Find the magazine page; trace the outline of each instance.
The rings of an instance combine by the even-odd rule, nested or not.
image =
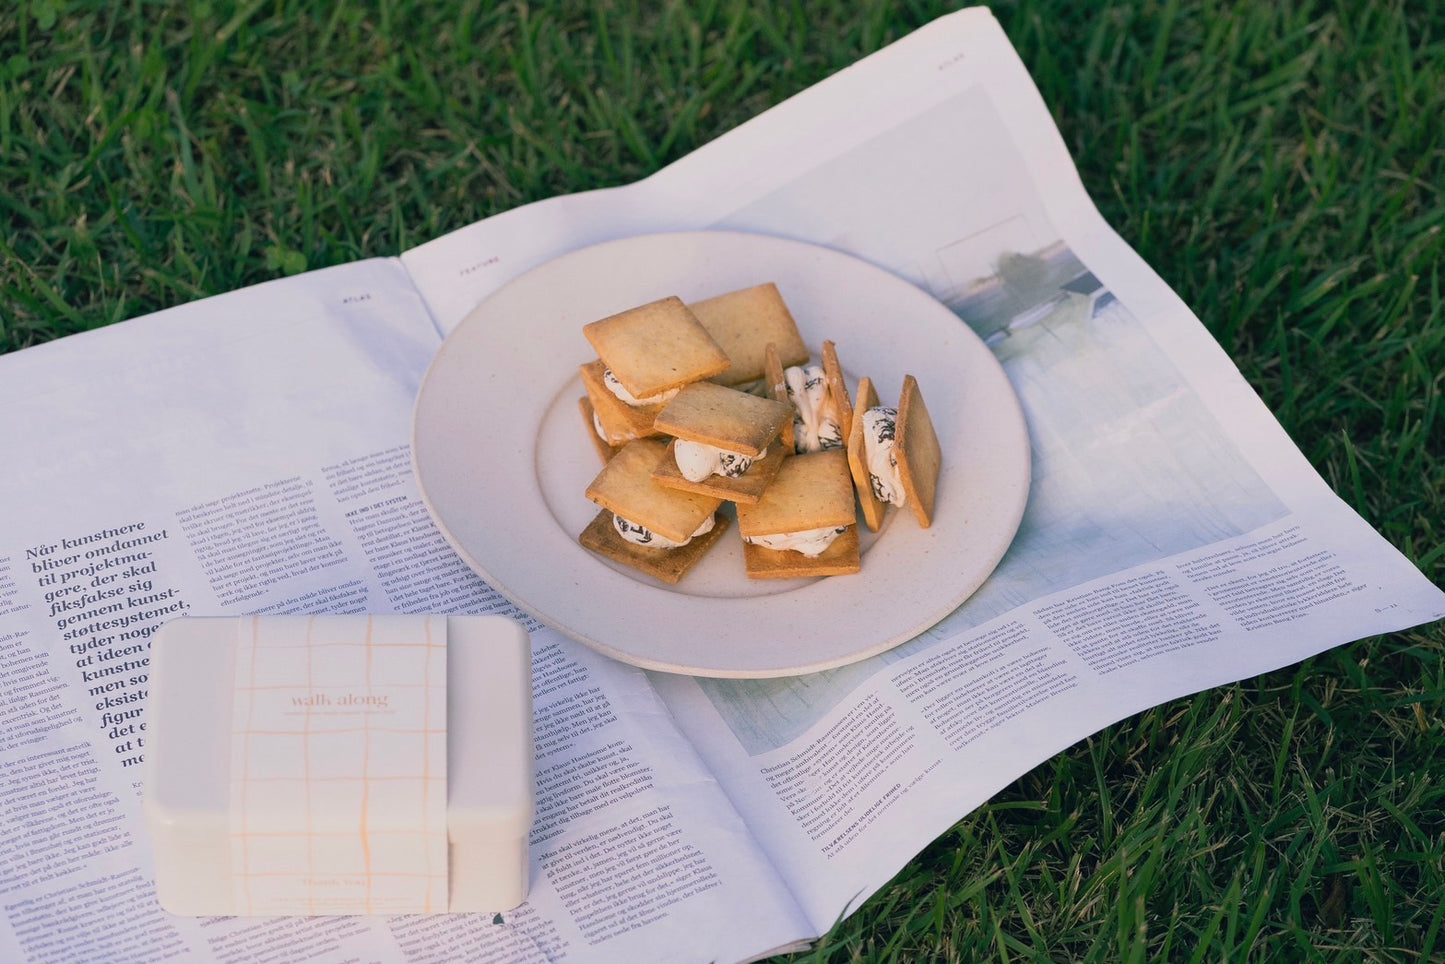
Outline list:
[[[493,216],[403,252],[401,258],[442,332],[447,334],[481,301],[515,276],[576,248],[641,234],[714,228],[751,231],[817,243],[863,257],[925,287],[924,266],[890,260],[887,254],[911,233],[911,207],[893,207],[912,172],[902,169],[865,183],[861,197],[841,198],[826,193],[838,187],[859,193],[858,183],[828,184],[817,176],[818,167],[865,145],[905,116],[918,118],[915,162],[927,163],[935,140],[948,134],[925,123],[930,116],[946,122],[956,118],[946,109],[930,114],[975,87],[988,72],[1019,63],[1010,43],[987,8],[975,7],[942,17],[741,125],[644,180],[629,185],[551,198]],[[820,234],[808,219],[847,199],[895,213],[890,235]],[[959,181],[949,202],[976,210],[980,219],[1007,215],[986,184]],[[810,183],[827,194],[797,199],[804,207],[792,208],[768,198],[791,184]],[[1029,97],[1044,109],[1026,73],[1018,66]],[[966,132],[970,145],[982,143]]]
[[[150,841],[143,820],[151,634],[172,617],[280,613],[499,612],[526,619],[465,567],[430,521],[414,483],[408,446],[413,398],[440,339],[403,269],[395,259],[363,262],[250,288],[0,358],[0,446],[9,459],[0,494],[0,648],[5,726],[0,758],[6,826],[0,856],[5,926],[0,929],[0,960],[426,960],[495,958],[548,961],[750,956],[807,937],[805,918],[640,671],[603,659],[533,622],[532,635],[537,784],[528,902],[503,914],[384,918],[180,918],[156,906]]]
[[[639,232],[723,227],[812,241],[860,256],[926,288],[985,340],[1007,372],[1027,416],[1034,459],[1030,501],[1015,542],[983,589],[928,632],[880,656],[825,673],[773,680],[714,680],[653,673],[654,684],[779,864],[820,932],[863,899],[955,820],[1041,761],[1112,722],[1173,698],[1275,669],[1338,644],[1442,618],[1445,597],[1326,487],[1186,305],[1099,218],[1022,63],[988,12],[971,9],[942,19],[758,117],[642,183],[550,201],[455,232],[402,256],[443,330],[454,328],[474,303],[516,272],[576,247]],[[528,253],[509,263],[500,251]]]

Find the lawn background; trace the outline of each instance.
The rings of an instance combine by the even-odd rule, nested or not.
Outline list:
[[[391,254],[526,201],[638,179],[956,5],[922,2],[471,3],[256,0],[241,4],[27,0],[0,11],[0,348],[5,352],[297,271]],[[1094,3],[1024,0],[993,7],[1038,85],[1103,215],[1189,303],[1328,483],[1438,584],[1445,583],[1445,373],[1445,198],[1445,7],[1437,3]],[[1439,625],[1340,647],[1292,668],[1160,706],[1099,733],[1032,771],[940,837],[804,960],[1336,958],[1417,961],[1445,955],[1445,627]]]

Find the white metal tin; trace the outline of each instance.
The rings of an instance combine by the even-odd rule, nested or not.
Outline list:
[[[449,910],[453,912],[493,912],[511,909],[525,899],[528,883],[528,836],[534,813],[534,767],[529,636],[517,622],[501,616],[448,616],[447,707]],[[147,718],[145,816],[153,846],[158,900],[164,909],[180,916],[215,916],[236,914],[229,832],[230,741],[236,633],[238,618],[183,618],[169,622],[153,636]]]

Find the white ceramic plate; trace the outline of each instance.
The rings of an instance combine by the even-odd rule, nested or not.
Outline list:
[[[993,570],[1014,536],[1027,498],[1030,475],[1029,439],[1017,398],[991,351],[950,310],[916,287],[864,261],[815,245],[751,234],[698,232],[633,237],[572,252],[518,276],[470,313],[444,342],[422,382],[413,420],[413,458],[423,498],[448,541],[486,581],[535,618],[612,657],[644,668],[712,677],[754,678],[794,675],[836,667],[888,649],[926,630],[970,596]],[[672,294],[690,302],[765,281],[776,282],[816,358],[823,340],[834,340],[851,392],[864,374],[872,378],[883,404],[896,405],[904,374],[915,374],[940,439],[944,456],[933,526],[922,530],[908,510],[893,508],[877,536],[865,538],[862,572],[855,575],[808,580],[747,580],[735,526],[679,584],[669,587],[582,549],[576,537],[599,510],[583,493],[601,466],[580,415],[578,366],[596,357],[580,329],[589,321]]]

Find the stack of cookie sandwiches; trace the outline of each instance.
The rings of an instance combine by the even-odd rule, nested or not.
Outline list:
[[[881,526],[891,487],[907,492],[919,524],[930,525],[941,462],[936,434],[912,375],[905,380],[902,408],[879,418],[876,393],[867,377],[859,383],[859,409],[854,411],[834,342],[822,342],[821,365],[809,364],[812,355],[776,284],[764,283],[689,304],[671,296],[589,323],[582,331],[599,357],[580,368],[586,396],[578,401],[603,467],[585,493],[601,510],[578,538],[586,548],[671,585],[684,577],[737,520],[747,577],[758,579],[843,575],[861,570],[858,514],[874,532]],[[868,467],[885,466],[882,478]],[[893,466],[907,481],[894,480]]]

